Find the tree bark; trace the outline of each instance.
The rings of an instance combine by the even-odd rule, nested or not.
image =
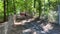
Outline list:
[[[41,1],[38,1],[39,5],[38,9],[39,11],[39,19],[40,17],[42,12],[41,5]]]
[[[35,9],[36,0],[34,0],[34,7]]]
[[[15,0],[13,0],[13,5],[14,9],[13,7],[14,11],[14,14],[16,14],[16,9],[15,4]]]
[[[3,2],[4,6],[4,23],[6,20],[6,9],[7,11],[6,6],[6,0],[4,0],[4,4]]]

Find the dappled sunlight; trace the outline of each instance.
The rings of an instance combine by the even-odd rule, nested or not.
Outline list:
[[[49,23],[45,25],[42,23],[41,26],[42,27],[44,32],[50,32],[48,31],[53,29],[53,26]]]
[[[25,34],[33,34],[33,31],[30,29],[25,29],[27,30],[23,30],[22,33]]]
[[[42,21],[37,21],[37,23],[40,23]]]
[[[56,11],[52,12],[54,11],[51,11],[47,14],[49,14],[48,17],[50,18],[48,18],[50,22],[57,22],[57,20],[56,20],[58,16],[57,12]]]
[[[33,34],[38,34],[35,32],[37,31],[33,32]]]
[[[42,20],[29,19],[28,21],[26,20],[24,20],[20,22],[15,22],[14,26],[15,24],[16,26],[17,27],[10,27],[12,28],[12,32],[18,34],[18,33],[27,34],[44,34],[51,33],[52,30],[53,32],[55,28],[51,23],[47,23],[46,21]],[[20,25],[21,23],[24,25]],[[9,20],[9,22],[10,22],[10,21]],[[17,25],[18,25],[19,26],[17,26]],[[57,29],[57,28],[56,27],[56,29]],[[54,33],[55,33],[56,32],[54,32]],[[19,23],[20,23],[20,24],[19,24]]]
[[[10,1],[6,0],[2,0],[4,1],[0,0],[0,34],[60,34],[60,15],[59,17],[60,13],[60,0],[59,1],[55,0],[8,0]]]
[[[33,30],[29,29],[24,30],[22,31],[23,33],[26,32],[31,32]]]
[[[34,20],[34,18],[31,19],[23,20],[19,22],[14,22],[15,25],[23,25],[27,22],[30,22]]]

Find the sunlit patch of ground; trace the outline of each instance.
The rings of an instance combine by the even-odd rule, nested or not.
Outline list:
[[[52,24],[48,23],[45,25],[42,23],[41,26],[43,28],[44,32],[50,32],[48,31],[53,29],[53,28]]]
[[[18,25],[23,25],[27,22],[30,22],[34,20],[34,18],[26,20],[23,20],[19,22],[16,22],[13,24]]]
[[[60,34],[60,27],[56,25],[54,25],[49,23],[45,25],[45,24],[42,23],[42,24],[36,26],[36,24],[34,24],[34,26],[31,27],[31,28],[28,28],[28,29],[23,30],[23,32],[24,34],[26,33],[26,34],[32,33],[32,34]],[[38,27],[38,26],[40,26]],[[41,27],[39,28],[39,27]],[[41,29],[40,29],[41,28]],[[43,29],[43,30],[42,30]]]
[[[25,30],[23,30],[23,33],[25,32],[26,34],[27,32],[33,33],[33,34],[44,34],[45,33],[46,34],[46,32],[49,32],[49,30],[52,30],[53,29],[53,26],[49,23],[45,25],[42,23],[40,26],[38,24],[35,24],[32,26],[33,27]],[[41,30],[38,29],[42,28]],[[37,25],[37,26],[36,26]],[[38,26],[39,26],[39,27]],[[39,27],[40,27],[40,28]],[[42,29],[43,29],[43,30]]]
[[[12,29],[10,30],[8,30],[8,34],[60,34],[60,26],[59,25],[55,25],[50,23],[47,23],[44,21],[41,22],[41,20],[34,21],[34,19],[30,19],[28,20],[24,20],[20,22],[15,22],[13,26],[10,27],[8,27]],[[14,26],[15,24],[16,26],[15,28]],[[19,23],[20,23],[20,24],[19,25]],[[21,24],[22,24],[22,25],[21,26]]]

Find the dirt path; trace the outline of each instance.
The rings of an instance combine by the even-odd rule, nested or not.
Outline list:
[[[12,30],[10,30],[10,34],[14,33],[14,34],[60,34],[60,26],[59,25],[54,25],[49,23],[48,24],[44,24],[44,23],[37,23],[37,22],[26,23],[25,25],[22,26],[20,25],[20,26],[13,27],[13,29]],[[11,32],[13,32],[11,33]]]
[[[15,28],[13,24],[10,28],[9,26],[8,34],[60,34],[60,26],[59,25],[55,25],[50,23],[47,23],[43,21],[42,23],[41,20],[39,20],[37,21],[26,22],[24,25],[17,25]],[[5,31],[4,30],[3,28],[5,28],[3,27],[1,28],[0,29],[0,34],[1,34],[2,31],[1,30]]]

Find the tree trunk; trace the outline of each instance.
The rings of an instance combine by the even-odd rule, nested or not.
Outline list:
[[[4,6],[4,23],[6,20],[6,9],[7,11],[6,6],[6,0],[4,0],[4,4],[3,2]]]
[[[34,7],[35,9],[36,0],[34,0]]]
[[[16,9],[15,4],[15,0],[13,0],[13,4],[14,10],[14,14],[16,14]]]
[[[40,17],[42,12],[41,5],[41,1],[42,0],[38,1],[39,5],[38,9],[39,11],[39,19]]]

